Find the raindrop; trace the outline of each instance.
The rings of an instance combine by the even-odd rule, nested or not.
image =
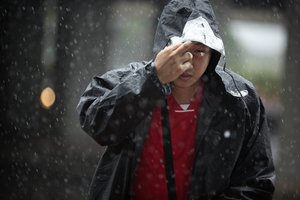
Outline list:
[[[224,133],[224,137],[227,138],[229,138],[231,135],[230,131],[226,130]]]

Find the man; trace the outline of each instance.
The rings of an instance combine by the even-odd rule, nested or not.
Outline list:
[[[272,199],[274,188],[274,170],[264,108],[251,83],[238,75],[225,68],[225,53],[211,6],[208,0],[196,0],[184,1],[174,0],[165,6],[158,25],[154,45],[154,58],[151,62],[133,63],[125,68],[110,71],[101,76],[94,77],[81,98],[78,107],[82,128],[101,145],[107,146],[94,176],[90,191],[90,199],[213,199]]]

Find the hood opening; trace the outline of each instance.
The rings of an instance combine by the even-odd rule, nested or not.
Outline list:
[[[172,0],[164,7],[158,23],[154,40],[153,53],[154,57],[171,42],[178,43],[188,41],[192,41],[201,43],[211,48],[212,52],[211,58],[207,68],[202,78],[204,80],[212,80],[219,79],[216,72],[217,65],[224,68],[225,64],[225,52],[223,42],[220,36],[215,15],[209,0]]]

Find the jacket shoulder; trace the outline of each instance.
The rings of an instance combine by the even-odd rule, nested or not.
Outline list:
[[[256,89],[252,82],[251,82],[244,77],[238,74],[227,68],[217,67],[216,70],[217,74],[221,77],[223,83],[226,91],[233,96],[238,98],[250,96],[254,98],[257,98],[258,96]]]
[[[148,63],[145,61],[141,61],[143,62],[133,62],[126,65],[124,65],[120,67],[114,68],[108,71],[102,75],[100,76],[103,77],[110,76],[114,76],[121,77],[127,74],[133,73],[137,71],[139,69],[145,66]]]
[[[105,85],[109,88],[112,88],[119,84],[128,77],[135,73],[140,69],[144,67],[147,63],[147,62],[142,61],[144,62],[133,62],[126,65],[121,66],[117,68],[114,68],[100,75],[97,75],[93,78],[103,85]]]
[[[238,104],[245,108],[249,111],[251,115],[255,116],[257,112],[261,111],[262,106],[263,107],[259,94],[258,94],[256,89],[252,82],[251,82],[242,76],[226,68],[224,69],[220,67],[216,67],[216,71],[219,75],[221,78],[225,88],[227,94],[233,98],[238,100],[242,104]]]

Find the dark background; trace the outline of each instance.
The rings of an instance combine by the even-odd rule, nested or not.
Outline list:
[[[116,66],[123,65],[131,61],[151,60],[152,42],[158,18],[165,1],[98,1],[92,0],[78,1],[56,0],[27,1],[5,0],[0,2],[0,53],[1,57],[0,66],[0,148],[0,199],[37,199],[41,200],[60,199],[85,199],[90,181],[103,148],[99,146],[81,130],[75,109],[80,96],[93,75],[100,74]],[[286,28],[288,38],[280,88],[276,94],[281,100],[282,109],[278,111],[266,99],[272,136],[275,140],[277,178],[275,199],[300,199],[300,144],[299,128],[300,118],[300,85],[299,46],[300,28],[299,24],[300,14],[300,2],[291,0],[234,0],[222,1],[212,0],[223,35],[226,39],[226,24],[234,19],[247,20],[251,19],[281,24]],[[42,90],[49,86],[55,91],[56,100],[53,106],[46,110],[42,105],[39,98]]]

